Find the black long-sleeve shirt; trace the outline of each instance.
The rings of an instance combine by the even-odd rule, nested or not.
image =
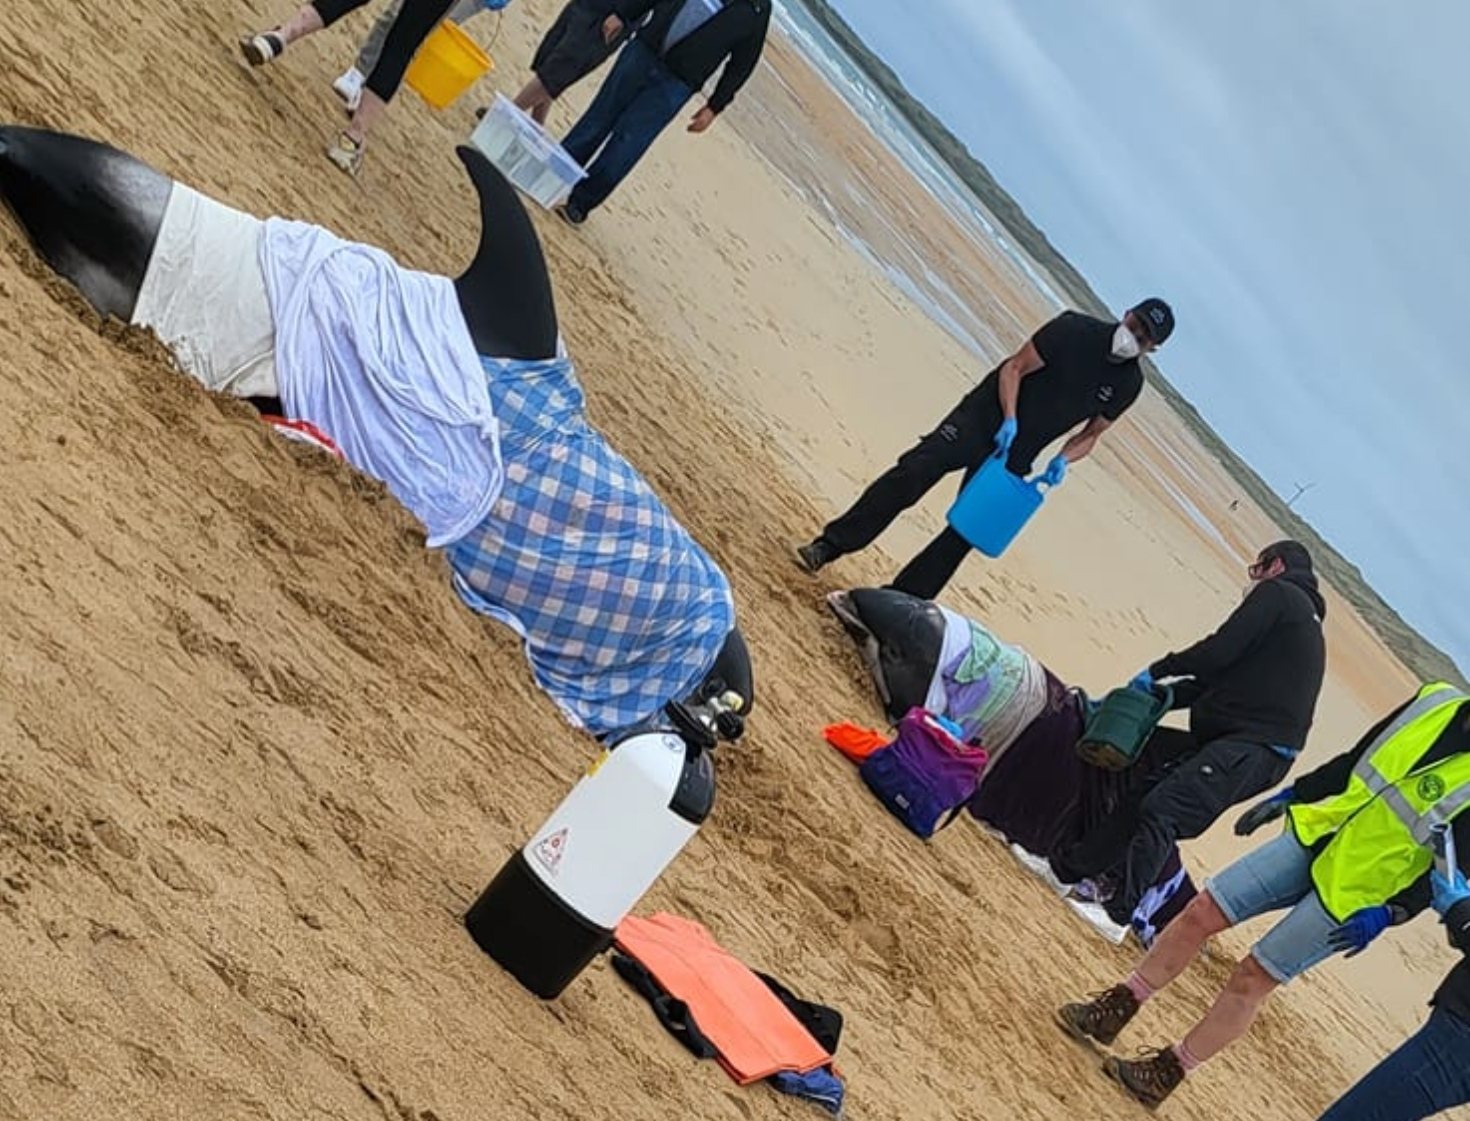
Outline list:
[[[724,70],[706,104],[717,113],[723,111],[755,70],[763,51],[772,10],[772,0],[727,0],[720,11],[665,51],[665,40],[676,15],[683,6],[684,0],[616,0],[614,7],[626,25],[632,26],[652,12],[650,19],[637,31],[637,38],[661,57],[672,73],[697,91],[724,63]]]
[[[1194,679],[1176,688],[1176,707],[1190,707],[1190,729],[1201,743],[1230,736],[1300,750],[1309,731],[1325,671],[1325,646],[1321,623],[1326,608],[1310,573],[1289,573],[1258,583],[1217,631],[1187,649],[1161,658],[1148,668],[1155,678],[1186,677]]]
[[[1346,790],[1354,768],[1372,743],[1410,703],[1412,699],[1393,710],[1371,727],[1353,747],[1314,770],[1296,778],[1292,785],[1292,803],[1311,804],[1334,796]],[[1416,767],[1430,766],[1455,754],[1470,752],[1470,704],[1465,704],[1424,754]],[[1401,910],[1404,920],[1414,917],[1430,905],[1432,891],[1427,873],[1388,902]],[[1453,830],[1460,867],[1470,873],[1470,813],[1463,813],[1454,819]],[[1311,847],[1314,855],[1320,853],[1330,841],[1330,836]]]

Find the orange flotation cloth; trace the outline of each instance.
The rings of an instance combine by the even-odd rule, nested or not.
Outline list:
[[[620,949],[644,965],[670,995],[686,1004],[700,1031],[718,1051],[717,1060],[740,1085],[753,1083],[785,1070],[805,1073],[828,1064],[832,1058],[755,973],[721,947],[701,924],[666,913],[657,913],[647,918],[629,916],[618,926],[615,938]]]
[[[824,737],[830,745],[838,750],[854,763],[861,764],[878,749],[887,745],[891,738],[871,729],[845,722],[827,726],[823,731]]]

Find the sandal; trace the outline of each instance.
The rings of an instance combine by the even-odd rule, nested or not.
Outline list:
[[[354,177],[358,176],[365,154],[365,142],[357,141],[345,131],[339,133],[332,145],[327,148],[326,155],[339,169]]]
[[[273,61],[284,52],[285,43],[281,36],[273,32],[264,32],[242,38],[239,42],[240,49],[247,62],[252,66],[258,67]]]

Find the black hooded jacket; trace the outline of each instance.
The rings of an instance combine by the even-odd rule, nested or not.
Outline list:
[[[1154,678],[1185,677],[1193,680],[1175,685],[1175,708],[1190,707],[1190,730],[1201,743],[1229,737],[1250,740],[1300,751],[1306,740],[1325,673],[1325,643],[1321,624],[1327,608],[1310,569],[1290,568],[1279,576],[1258,582],[1218,630],[1186,650],[1167,655],[1148,667]]]

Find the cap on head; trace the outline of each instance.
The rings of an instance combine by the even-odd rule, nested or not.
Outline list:
[[[1151,297],[1142,301],[1129,310],[1147,331],[1154,345],[1162,345],[1173,332],[1175,325],[1175,318],[1171,308],[1163,299]]]

